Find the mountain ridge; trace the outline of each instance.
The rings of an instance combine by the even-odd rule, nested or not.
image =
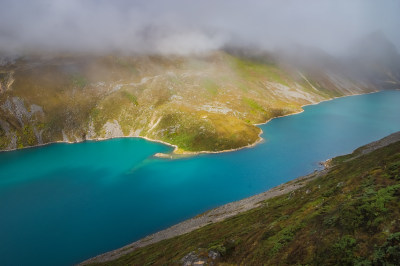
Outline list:
[[[72,55],[40,57],[36,56],[24,57],[8,61],[0,69],[0,150],[9,150],[55,142],[73,142],[120,137],[141,137],[166,143],[176,146],[175,153],[208,152],[217,152],[250,146],[259,141],[261,131],[255,124],[264,123],[272,118],[301,111],[303,106],[342,96],[372,92],[385,88],[361,79],[353,80],[340,71],[340,62],[330,63],[337,67],[322,69],[315,63],[306,67],[288,59],[257,51],[256,56],[249,52],[232,49],[194,56],[173,56],[149,55],[127,56],[81,56]]]

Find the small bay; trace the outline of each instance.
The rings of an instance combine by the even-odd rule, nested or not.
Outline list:
[[[59,143],[35,148],[0,153],[0,265],[70,265],[107,251],[121,247],[147,235],[163,229],[216,206],[256,194],[320,168],[319,162],[338,155],[348,153],[360,146],[400,130],[400,91],[384,91],[378,93],[341,98],[305,107],[303,113],[275,119],[261,126],[265,141],[253,147],[232,152],[216,154],[203,154],[188,158],[172,160],[152,157],[156,152],[169,153],[173,148],[162,144],[136,138],[126,138],[70,144]]]

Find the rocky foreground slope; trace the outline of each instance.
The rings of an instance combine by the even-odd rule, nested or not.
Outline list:
[[[359,148],[351,154],[337,157],[329,161],[329,168],[295,180],[255,196],[219,207],[168,229],[152,235],[118,250],[110,252],[87,261],[83,264],[130,265],[320,265],[400,265],[400,131],[383,139]]]
[[[340,96],[371,92],[384,88],[359,75],[351,76],[338,61],[328,57],[321,57],[312,64],[303,64],[301,60],[289,60],[260,53],[241,52],[233,48],[197,56],[162,56],[156,55],[118,56],[60,55],[46,56],[26,56],[10,60],[2,59],[0,69],[0,150],[9,150],[59,141],[72,142],[87,140],[127,136],[148,138],[178,145],[177,153],[191,151],[218,151],[243,147],[259,141],[260,129],[254,125],[275,117],[301,111],[301,106],[318,102]],[[398,77],[380,67],[385,80],[391,84],[398,84]]]

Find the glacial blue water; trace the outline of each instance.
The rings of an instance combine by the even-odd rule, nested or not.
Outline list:
[[[337,155],[348,153],[360,146],[400,130],[400,91],[387,91],[379,93],[342,98],[307,107],[303,113],[276,119],[262,126],[264,142],[254,147],[228,153],[201,155],[190,158],[174,160],[153,158],[153,153],[170,151],[171,147],[141,139],[127,138],[75,144],[56,144],[17,151],[0,153],[0,265],[70,265],[107,251],[120,247],[156,231],[160,230],[219,205],[253,195],[312,171],[319,167],[319,162]]]

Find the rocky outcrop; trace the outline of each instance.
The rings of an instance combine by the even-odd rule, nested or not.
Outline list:
[[[11,88],[11,87],[14,81],[15,81],[13,76],[13,72],[11,71],[9,72],[0,72],[0,94],[5,92],[12,89]]]
[[[103,127],[104,132],[105,132],[104,136],[105,138],[122,137],[124,136],[124,134],[117,120],[113,120],[112,122],[107,122]]]
[[[199,266],[203,265],[207,265],[212,266],[217,264],[218,260],[221,256],[221,255],[218,251],[212,250],[208,251],[204,249],[198,249],[197,252],[193,251],[184,256],[180,261],[182,266],[188,266],[199,265]]]

